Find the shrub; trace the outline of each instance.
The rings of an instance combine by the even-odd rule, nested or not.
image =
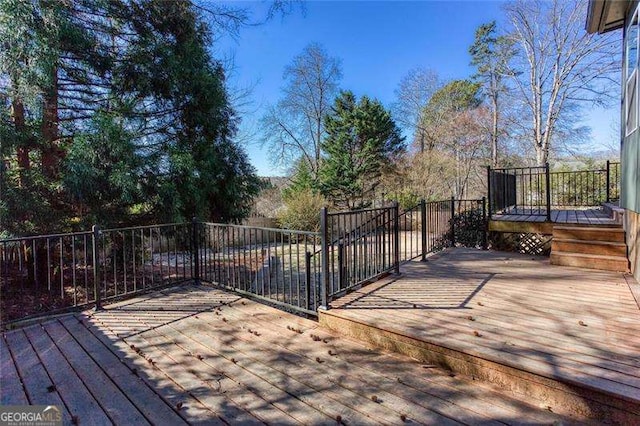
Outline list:
[[[449,220],[449,231],[438,239],[434,245],[434,251],[438,251],[451,246],[451,236],[450,231],[453,224],[455,232],[455,242],[457,247],[472,247],[479,248],[484,246],[485,242],[486,223],[481,209],[472,209],[455,214],[453,218]]]
[[[456,214],[453,219],[453,225],[454,223],[456,245],[466,247],[481,247],[484,245],[485,231],[486,226],[481,209],[472,209]]]
[[[320,228],[320,210],[326,203],[323,197],[309,189],[305,189],[295,193],[290,194],[285,200],[285,208],[278,216],[278,222],[281,227],[287,229],[318,232]]]

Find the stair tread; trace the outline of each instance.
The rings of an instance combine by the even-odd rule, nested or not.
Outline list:
[[[553,241],[558,242],[574,243],[581,244],[605,245],[624,247],[626,247],[626,243],[622,242],[613,241],[593,240],[582,240],[578,239],[560,238],[554,238]]]
[[[627,261],[627,257],[622,255],[618,256],[603,255],[593,254],[588,254],[569,252],[556,251],[551,253],[552,256],[557,255],[573,257],[580,258],[593,258],[605,260],[611,260],[615,261],[622,260]]]
[[[554,225],[554,230],[565,230],[576,231],[583,230],[591,232],[595,231],[596,232],[609,232],[624,233],[624,229],[623,229],[622,225],[606,227],[604,226],[586,226],[564,225]]]

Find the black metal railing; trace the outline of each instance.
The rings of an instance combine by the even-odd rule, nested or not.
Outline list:
[[[0,309],[1,313],[0,324],[67,309],[95,304],[99,307],[102,301],[114,299],[190,279],[192,275],[191,252],[191,224],[167,224],[138,227],[101,230],[95,226],[92,231],[24,237],[0,240]]]
[[[315,315],[321,299],[319,290],[321,269],[320,250],[320,234],[311,232],[211,223],[197,223],[198,235],[196,239],[195,274],[194,279],[214,284],[229,290],[259,298],[282,307],[311,315]]]
[[[403,263],[418,258],[424,260],[428,254],[439,251],[447,247],[459,245],[470,247],[486,247],[487,243],[486,214],[486,202],[484,198],[480,199],[459,200],[452,198],[448,200],[427,202],[423,200],[413,207],[402,211],[399,216],[400,242],[400,262]]]
[[[321,210],[321,225],[323,268],[323,285],[326,296],[324,300],[325,304],[342,294],[368,281],[374,280],[383,274],[398,270],[399,266],[398,235],[398,206],[396,202],[392,207],[388,207],[329,213],[326,208]]]
[[[619,183],[620,173],[620,163],[607,161],[604,169],[569,171],[551,171],[548,164],[544,166],[494,169],[488,168],[488,202],[489,218],[493,215],[520,215],[545,216],[550,222],[552,209],[564,209],[580,207],[593,207],[619,199],[620,189]]]
[[[423,200],[411,208],[401,210],[397,202],[388,207],[333,213],[322,210],[322,239],[328,243],[321,245],[327,263],[323,265],[324,276],[323,283],[327,297],[323,301],[323,305],[349,291],[389,273],[398,273],[402,263],[418,258],[425,259],[428,254],[456,245],[479,247],[486,247],[486,209],[485,199],[471,200],[457,200],[453,199],[429,202]]]
[[[0,240],[0,325],[75,308],[100,307],[102,303],[185,281],[205,282],[245,295],[249,295],[298,313],[316,315],[319,307],[329,307],[330,302],[341,295],[383,275],[399,271],[402,263],[454,245],[480,245],[486,235],[484,200],[452,200],[425,202],[401,212],[397,202],[388,207],[333,213],[321,209],[321,233],[248,226],[198,222],[157,225],[101,230],[95,225],[91,231],[15,238]]]

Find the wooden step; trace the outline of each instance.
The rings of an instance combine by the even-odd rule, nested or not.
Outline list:
[[[550,261],[551,265],[569,266],[589,269],[593,269],[620,272],[628,272],[629,268],[629,263],[626,257],[576,253],[558,252],[551,252]]]
[[[603,203],[603,209],[608,215],[611,218],[618,224],[622,224],[624,219],[624,210],[617,205],[613,203]]]
[[[625,243],[625,231],[620,227],[599,227],[573,226],[555,225],[553,231],[553,239],[560,239],[581,240],[594,241],[604,241]]]
[[[609,256],[617,256],[626,258],[627,252],[626,243],[605,241],[592,241],[572,239],[568,239],[554,238],[552,241],[552,253],[563,252],[585,254],[591,254]]]

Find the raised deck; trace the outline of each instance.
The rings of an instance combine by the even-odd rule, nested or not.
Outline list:
[[[0,342],[1,377],[0,404],[54,404],[63,409],[64,424],[167,424],[352,424],[537,424],[570,423],[571,419],[499,392],[488,386],[461,377],[452,377],[443,370],[420,364],[404,356],[373,350],[360,342],[320,328],[317,323],[242,298],[230,293],[202,286],[184,286],[131,299],[96,313],[69,315],[21,329],[5,332]]]
[[[324,326],[381,347],[408,355],[423,362],[441,365],[456,373],[493,383],[552,411],[599,421],[623,424],[640,424],[640,310],[632,292],[639,285],[621,273],[587,271],[574,268],[550,266],[548,259],[515,254],[464,249],[453,249],[434,256],[424,263],[414,262],[404,265],[402,276],[367,286],[334,302],[331,309],[321,313],[320,321]]]
[[[489,231],[506,232],[520,232],[529,233],[552,234],[553,230],[553,224],[570,224],[605,227],[610,226],[619,226],[619,221],[611,217],[608,211],[603,208],[599,207],[595,208],[572,209],[562,210],[555,209],[551,211],[551,222],[546,221],[546,212],[541,210],[539,211],[533,211],[530,209],[511,209],[508,213],[498,214],[493,214],[489,222]]]

